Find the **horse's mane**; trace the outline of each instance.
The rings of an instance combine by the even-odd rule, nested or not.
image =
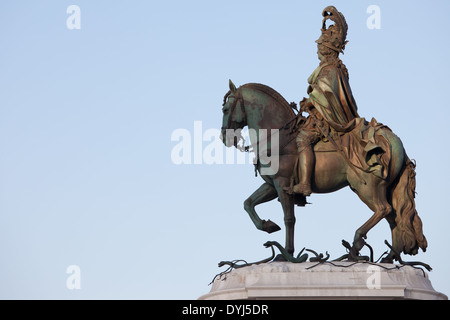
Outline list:
[[[245,88],[257,90],[266,94],[273,98],[275,100],[293,116],[295,116],[295,114],[290,104],[286,101],[284,97],[275,90],[272,88],[266,85],[258,83],[248,83],[243,85],[239,88]]]

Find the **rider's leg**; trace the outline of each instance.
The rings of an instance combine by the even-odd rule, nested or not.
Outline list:
[[[299,183],[293,187],[293,192],[302,194],[305,196],[309,196],[312,192],[311,184],[312,174],[315,159],[313,150],[311,145],[303,147],[303,148],[299,155],[299,179],[300,179]]]
[[[297,140],[298,149],[299,153],[299,166],[298,166],[299,183],[293,187],[293,192],[302,194],[305,196],[309,196],[312,192],[311,183],[312,179],[312,175],[314,168],[315,158],[313,148],[313,144],[317,142],[318,138],[317,134],[313,131],[307,130],[301,130],[298,135]]]

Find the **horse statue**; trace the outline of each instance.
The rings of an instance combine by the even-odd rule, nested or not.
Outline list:
[[[286,231],[285,248],[290,255],[294,255],[294,245],[295,205],[304,206],[306,202],[304,197],[286,192],[292,185],[296,170],[298,154],[295,138],[297,122],[301,126],[302,115],[294,112],[293,107],[275,90],[263,84],[249,83],[236,88],[230,79],[229,90],[224,98],[223,109],[222,140],[226,147],[239,147],[240,134],[230,134],[246,127],[256,133],[269,132],[265,135],[257,134],[250,135],[251,147],[258,148],[256,168],[265,182],[244,202],[244,207],[257,229],[270,233],[280,230],[280,226],[269,220],[262,220],[255,210],[255,206],[278,198],[282,206]],[[363,170],[349,162],[340,150],[336,149],[335,145],[323,139],[314,146],[315,162],[311,185],[313,193],[330,193],[349,186],[368,207],[373,211],[373,215],[361,227],[356,230],[348,258],[356,262],[360,257],[360,251],[366,243],[367,234],[383,217],[387,220],[391,229],[392,239],[391,252],[381,261],[391,263],[395,260],[399,260],[399,253],[414,255],[418,253],[418,249],[426,250],[427,242],[422,232],[422,223],[415,208],[415,164],[407,156],[401,140],[387,127],[380,127],[380,131],[388,143],[390,158],[383,178],[368,170]],[[277,159],[278,164],[274,170],[270,170],[271,164],[267,159]]]

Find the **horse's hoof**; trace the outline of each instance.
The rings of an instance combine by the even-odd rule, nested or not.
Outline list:
[[[270,234],[271,233],[281,230],[281,228],[275,223],[270,220],[266,221],[264,219],[262,230],[265,231]]]
[[[365,256],[359,255],[359,252],[357,252],[353,249],[349,251],[348,257],[348,261],[351,262],[366,262],[370,261],[370,257],[369,256]]]
[[[272,261],[273,262],[285,262],[289,261],[281,254],[278,254]]]
[[[393,258],[389,257],[385,257],[381,259],[380,263],[382,263],[393,264],[394,262]]]

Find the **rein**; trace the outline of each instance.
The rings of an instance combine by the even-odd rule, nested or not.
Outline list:
[[[294,129],[291,129],[288,133],[292,135],[284,144],[279,148],[279,151],[282,151],[292,140],[296,138],[296,135],[293,135],[292,134],[294,133]],[[278,132],[282,130],[287,130],[292,123],[293,122],[297,120],[297,117],[294,117],[294,118],[290,120],[281,127],[278,129],[276,129]],[[254,147],[254,144],[252,144],[248,146],[245,146],[245,152],[249,152],[253,151]],[[267,136],[262,142],[268,142],[271,137],[272,132],[273,128],[268,132]],[[260,140],[259,139],[255,146],[258,146],[261,142]]]
[[[221,127],[222,130],[226,129],[230,129],[233,122],[231,119],[237,107],[238,102],[240,102],[240,107],[244,118],[246,119],[244,100],[241,91],[238,89],[235,94],[233,103],[230,108],[228,121],[227,123],[227,127]],[[263,142],[268,142],[272,135],[272,128],[267,134],[266,138],[262,141],[258,140],[255,144],[251,144],[245,147],[245,139],[239,131],[239,138],[244,142],[242,147],[236,144],[236,148],[240,151],[245,152],[251,152],[255,149],[255,145],[259,150],[259,145]],[[295,129],[301,122],[299,122],[287,133],[292,136],[284,143],[279,147],[279,152],[280,152],[289,145],[296,136],[294,133]],[[298,120],[298,116],[294,117],[277,130],[278,132],[282,130],[287,130],[291,126],[293,122]],[[259,155],[256,153],[255,175],[257,175],[257,169],[259,162]],[[293,154],[297,156],[297,153]]]

